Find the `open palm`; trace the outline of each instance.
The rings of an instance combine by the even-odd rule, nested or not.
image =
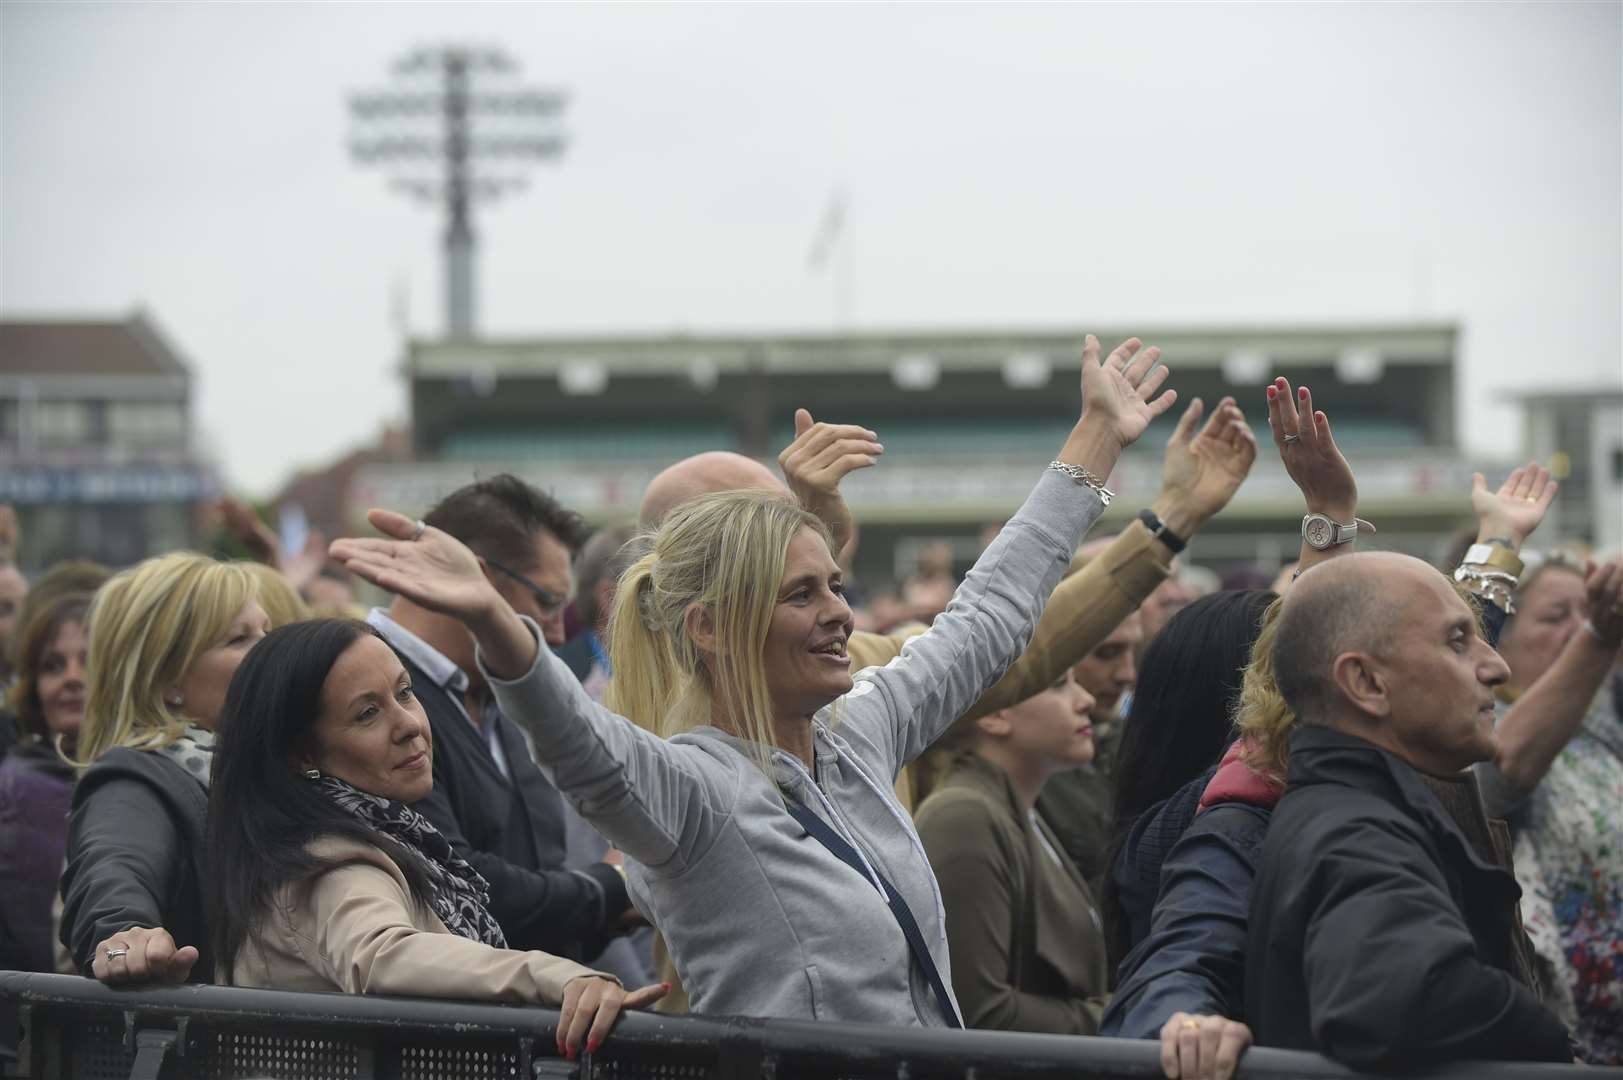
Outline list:
[[[1125,448],[1137,440],[1155,418],[1167,411],[1176,400],[1176,392],[1170,389],[1156,398],[1156,392],[1169,376],[1167,368],[1157,364],[1162,351],[1154,346],[1139,352],[1142,342],[1137,338],[1129,338],[1101,361],[1099,340],[1090,333],[1084,347],[1082,374],[1083,413],[1108,427],[1121,447]]]
[[[351,538],[334,541],[329,549],[332,557],[358,576],[430,610],[464,619],[475,617],[502,601],[484,574],[479,558],[457,539],[437,528],[426,527],[413,539],[419,526],[415,520],[393,511],[375,509],[368,512],[368,522],[391,539]]]

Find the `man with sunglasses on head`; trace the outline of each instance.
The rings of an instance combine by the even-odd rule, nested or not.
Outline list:
[[[473,641],[461,623],[396,596],[388,609],[374,609],[367,618],[398,654],[430,722],[433,738],[433,791],[415,806],[490,884],[489,907],[513,949],[538,950],[589,962],[612,938],[637,919],[618,868],[603,862],[578,870],[566,870],[565,809],[561,797],[534,762],[525,733],[502,716],[475,663]],[[564,643],[564,610],[572,590],[571,560],[590,532],[579,516],[516,477],[504,474],[457,489],[432,509],[423,521],[456,537],[479,556],[491,584],[514,610],[535,620],[553,648]]]

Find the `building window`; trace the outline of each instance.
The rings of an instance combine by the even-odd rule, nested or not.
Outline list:
[[[35,402],[31,407],[33,430],[38,443],[43,446],[72,446],[85,444],[90,434],[90,414],[84,403],[76,401],[57,401],[46,400]]]
[[[184,443],[185,433],[185,414],[182,406],[176,402],[113,402],[108,405],[108,424],[110,440],[114,445],[127,444],[147,446]]]

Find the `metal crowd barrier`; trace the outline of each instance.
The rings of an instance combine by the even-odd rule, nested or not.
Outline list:
[[[113,988],[83,977],[0,972],[0,1013],[16,1024],[15,1054],[0,1073],[37,1080],[529,1080],[575,1077],[585,1080],[880,1080],[1025,1080],[1069,1078],[1137,1080],[1162,1076],[1157,1043],[1144,1041],[729,1018],[626,1014],[599,1052],[572,1063],[555,1056],[556,1010],[429,999],[367,997],[200,986]],[[1318,1055],[1254,1047],[1242,1059],[1239,1080],[1317,1080],[1360,1076]],[[1594,1080],[1623,1070],[1474,1062],[1425,1074],[1427,1080]]]

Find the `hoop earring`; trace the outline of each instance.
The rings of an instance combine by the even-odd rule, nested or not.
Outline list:
[[[313,781],[321,779],[322,773],[316,768],[312,767],[302,771],[302,775],[307,780]]]

